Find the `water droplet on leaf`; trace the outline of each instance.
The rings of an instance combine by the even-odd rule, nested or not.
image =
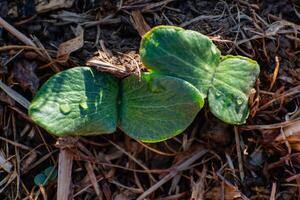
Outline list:
[[[220,97],[221,95],[222,94],[218,91],[216,91],[216,97]]]
[[[242,105],[244,101],[242,98],[238,98],[237,100],[237,104],[240,105]]]
[[[80,103],[79,106],[83,109],[85,110],[88,109],[88,106],[86,101],[84,101]]]
[[[67,114],[71,111],[71,107],[67,104],[61,104],[59,107],[60,111],[64,114]]]
[[[157,41],[155,40],[152,40],[152,42],[156,48],[157,47],[161,44]]]
[[[102,102],[103,96],[103,90],[101,90],[99,94],[99,104],[103,103]]]

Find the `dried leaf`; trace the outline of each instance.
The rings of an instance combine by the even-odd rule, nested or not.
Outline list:
[[[0,153],[0,170],[1,168],[5,170],[6,172],[11,173],[12,168],[12,164],[6,159],[4,154],[1,150]]]
[[[296,122],[289,125],[283,128],[280,135],[278,135],[274,140],[279,142],[287,140],[293,149],[297,151],[300,151],[300,121],[296,121]]]
[[[223,194],[221,186],[217,186],[213,188],[208,192],[205,195],[205,199],[220,200],[222,199],[227,200],[231,200],[236,199],[234,200],[241,199],[242,196],[237,187],[225,183],[224,186],[224,192]]]
[[[204,167],[201,174],[200,178],[195,183],[192,179],[192,194],[190,199],[192,200],[203,199],[203,198],[205,191],[205,178],[207,171],[206,167]]]
[[[143,67],[143,66],[140,61],[139,55],[135,52],[129,52],[125,54],[120,53],[116,55],[112,55],[112,54],[109,50],[105,49],[104,51],[98,51],[99,55],[93,57],[86,62],[86,65],[94,67],[98,71],[107,72],[112,74],[117,77],[124,78],[132,74],[134,74],[138,76],[140,76],[141,72],[140,72]]]
[[[76,37],[60,44],[58,50],[57,57],[60,58],[64,58],[67,60],[70,54],[71,53],[83,47],[84,43],[84,31],[82,27],[81,26],[77,26],[74,31],[76,36]]]

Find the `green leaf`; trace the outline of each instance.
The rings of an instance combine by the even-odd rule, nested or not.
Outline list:
[[[118,80],[114,77],[112,75],[95,71],[87,67],[77,67],[59,73],[52,77],[43,85],[34,98],[29,109],[29,114],[33,121],[48,131],[48,132],[58,136],[75,135],[89,135],[111,133],[116,130],[117,114]]]
[[[143,64],[153,73],[177,77],[187,81],[195,86],[201,93],[204,98],[208,95],[209,105],[212,113],[220,119],[231,124],[244,124],[248,116],[248,93],[254,84],[259,72],[259,66],[254,60],[239,56],[227,56],[221,59],[219,51],[209,38],[195,31],[185,30],[181,28],[170,26],[159,26],[154,28],[143,37],[140,49],[140,53]]]
[[[45,170],[34,177],[34,181],[35,185],[39,186],[40,185],[44,186],[48,184],[49,181],[53,181],[57,178],[58,172],[55,168],[56,167],[51,166],[45,169]]]
[[[58,171],[54,168],[56,167],[51,166],[47,168],[42,172],[44,173],[46,177],[50,177],[48,179],[49,181],[53,181],[57,178],[58,174]]]
[[[44,186],[46,183],[47,175],[46,177],[44,173],[41,173],[39,174],[34,177],[34,181],[35,185],[39,186],[40,185]]]
[[[256,80],[260,70],[258,63],[248,58],[243,57],[239,56],[225,56],[222,60],[217,68],[212,84],[212,87],[210,87],[208,95],[208,99],[210,110],[214,115],[225,122],[232,124],[241,124],[245,123],[249,113],[248,104],[248,99],[249,93]]]
[[[202,97],[198,90],[194,86],[183,80],[173,77],[150,74],[147,73],[142,75],[140,82],[137,77],[131,76],[123,80],[122,85],[122,101],[120,113],[120,128],[131,137],[146,142],[159,142],[170,138],[183,132],[192,122],[197,114],[203,106],[204,102]]]
[[[177,77],[186,80],[195,86],[201,93],[204,99],[207,95],[207,92],[213,78],[214,71],[218,64],[220,59],[220,52],[208,37],[195,31],[185,30],[181,28],[170,26],[159,26],[154,28],[149,32],[145,34],[141,42],[140,53],[143,63],[151,72]]]

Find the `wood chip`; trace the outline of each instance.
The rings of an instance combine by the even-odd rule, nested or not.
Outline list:
[[[64,8],[69,8],[73,6],[74,0],[52,0],[48,1],[42,1],[36,5],[36,11],[39,13],[44,13],[50,11],[59,9]]]
[[[131,15],[132,16],[131,21],[134,27],[139,33],[139,34],[141,37],[151,29],[149,25],[148,25],[140,11],[136,10],[132,12]]]
[[[57,58],[62,58],[66,60],[67,60],[70,54],[75,51],[83,47],[84,43],[84,31],[82,27],[81,26],[77,26],[75,30],[74,30],[76,37],[69,40],[60,44],[58,49]]]

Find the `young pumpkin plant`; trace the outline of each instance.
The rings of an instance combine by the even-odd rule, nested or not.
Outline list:
[[[34,121],[49,132],[57,136],[68,136],[79,135],[86,136],[113,133],[118,127],[131,137],[144,142],[157,142],[165,140],[182,133],[192,122],[203,106],[205,97],[208,97],[208,101],[211,112],[217,117],[225,122],[232,124],[244,124],[249,114],[248,103],[248,95],[259,73],[259,65],[251,59],[239,56],[221,56],[220,52],[209,38],[197,32],[171,26],[158,26],[146,34],[143,38],[140,49],[140,53],[143,64],[148,68],[149,72],[142,73],[140,79],[133,75],[121,80],[108,73],[99,72],[87,67],[76,67],[57,74],[48,80],[40,89],[30,105],[29,114]]]
[[[40,89],[30,105],[29,114],[34,121],[49,132],[57,136],[67,136],[80,135],[84,136],[111,133],[115,132],[117,127],[121,129],[131,137],[146,142],[155,142],[164,140],[183,132],[186,128],[193,120],[202,107],[204,102],[200,93],[193,85],[181,79],[173,77],[162,75],[143,73],[140,81],[138,77],[132,76],[119,80],[112,75],[96,71],[88,67],[76,67],[57,74],[48,80]]]
[[[221,56],[220,52],[210,39],[206,36],[194,31],[181,29],[183,28],[169,26],[159,26],[154,28],[143,37],[140,49],[140,53],[143,64],[153,73],[166,75],[176,77],[184,80],[194,85],[200,92],[203,98],[208,97],[208,102],[210,110],[216,117],[229,124],[241,124],[245,123],[249,113],[248,102],[248,98],[250,90],[253,86],[256,80],[260,70],[257,62],[246,57],[229,55],[225,56]]]

